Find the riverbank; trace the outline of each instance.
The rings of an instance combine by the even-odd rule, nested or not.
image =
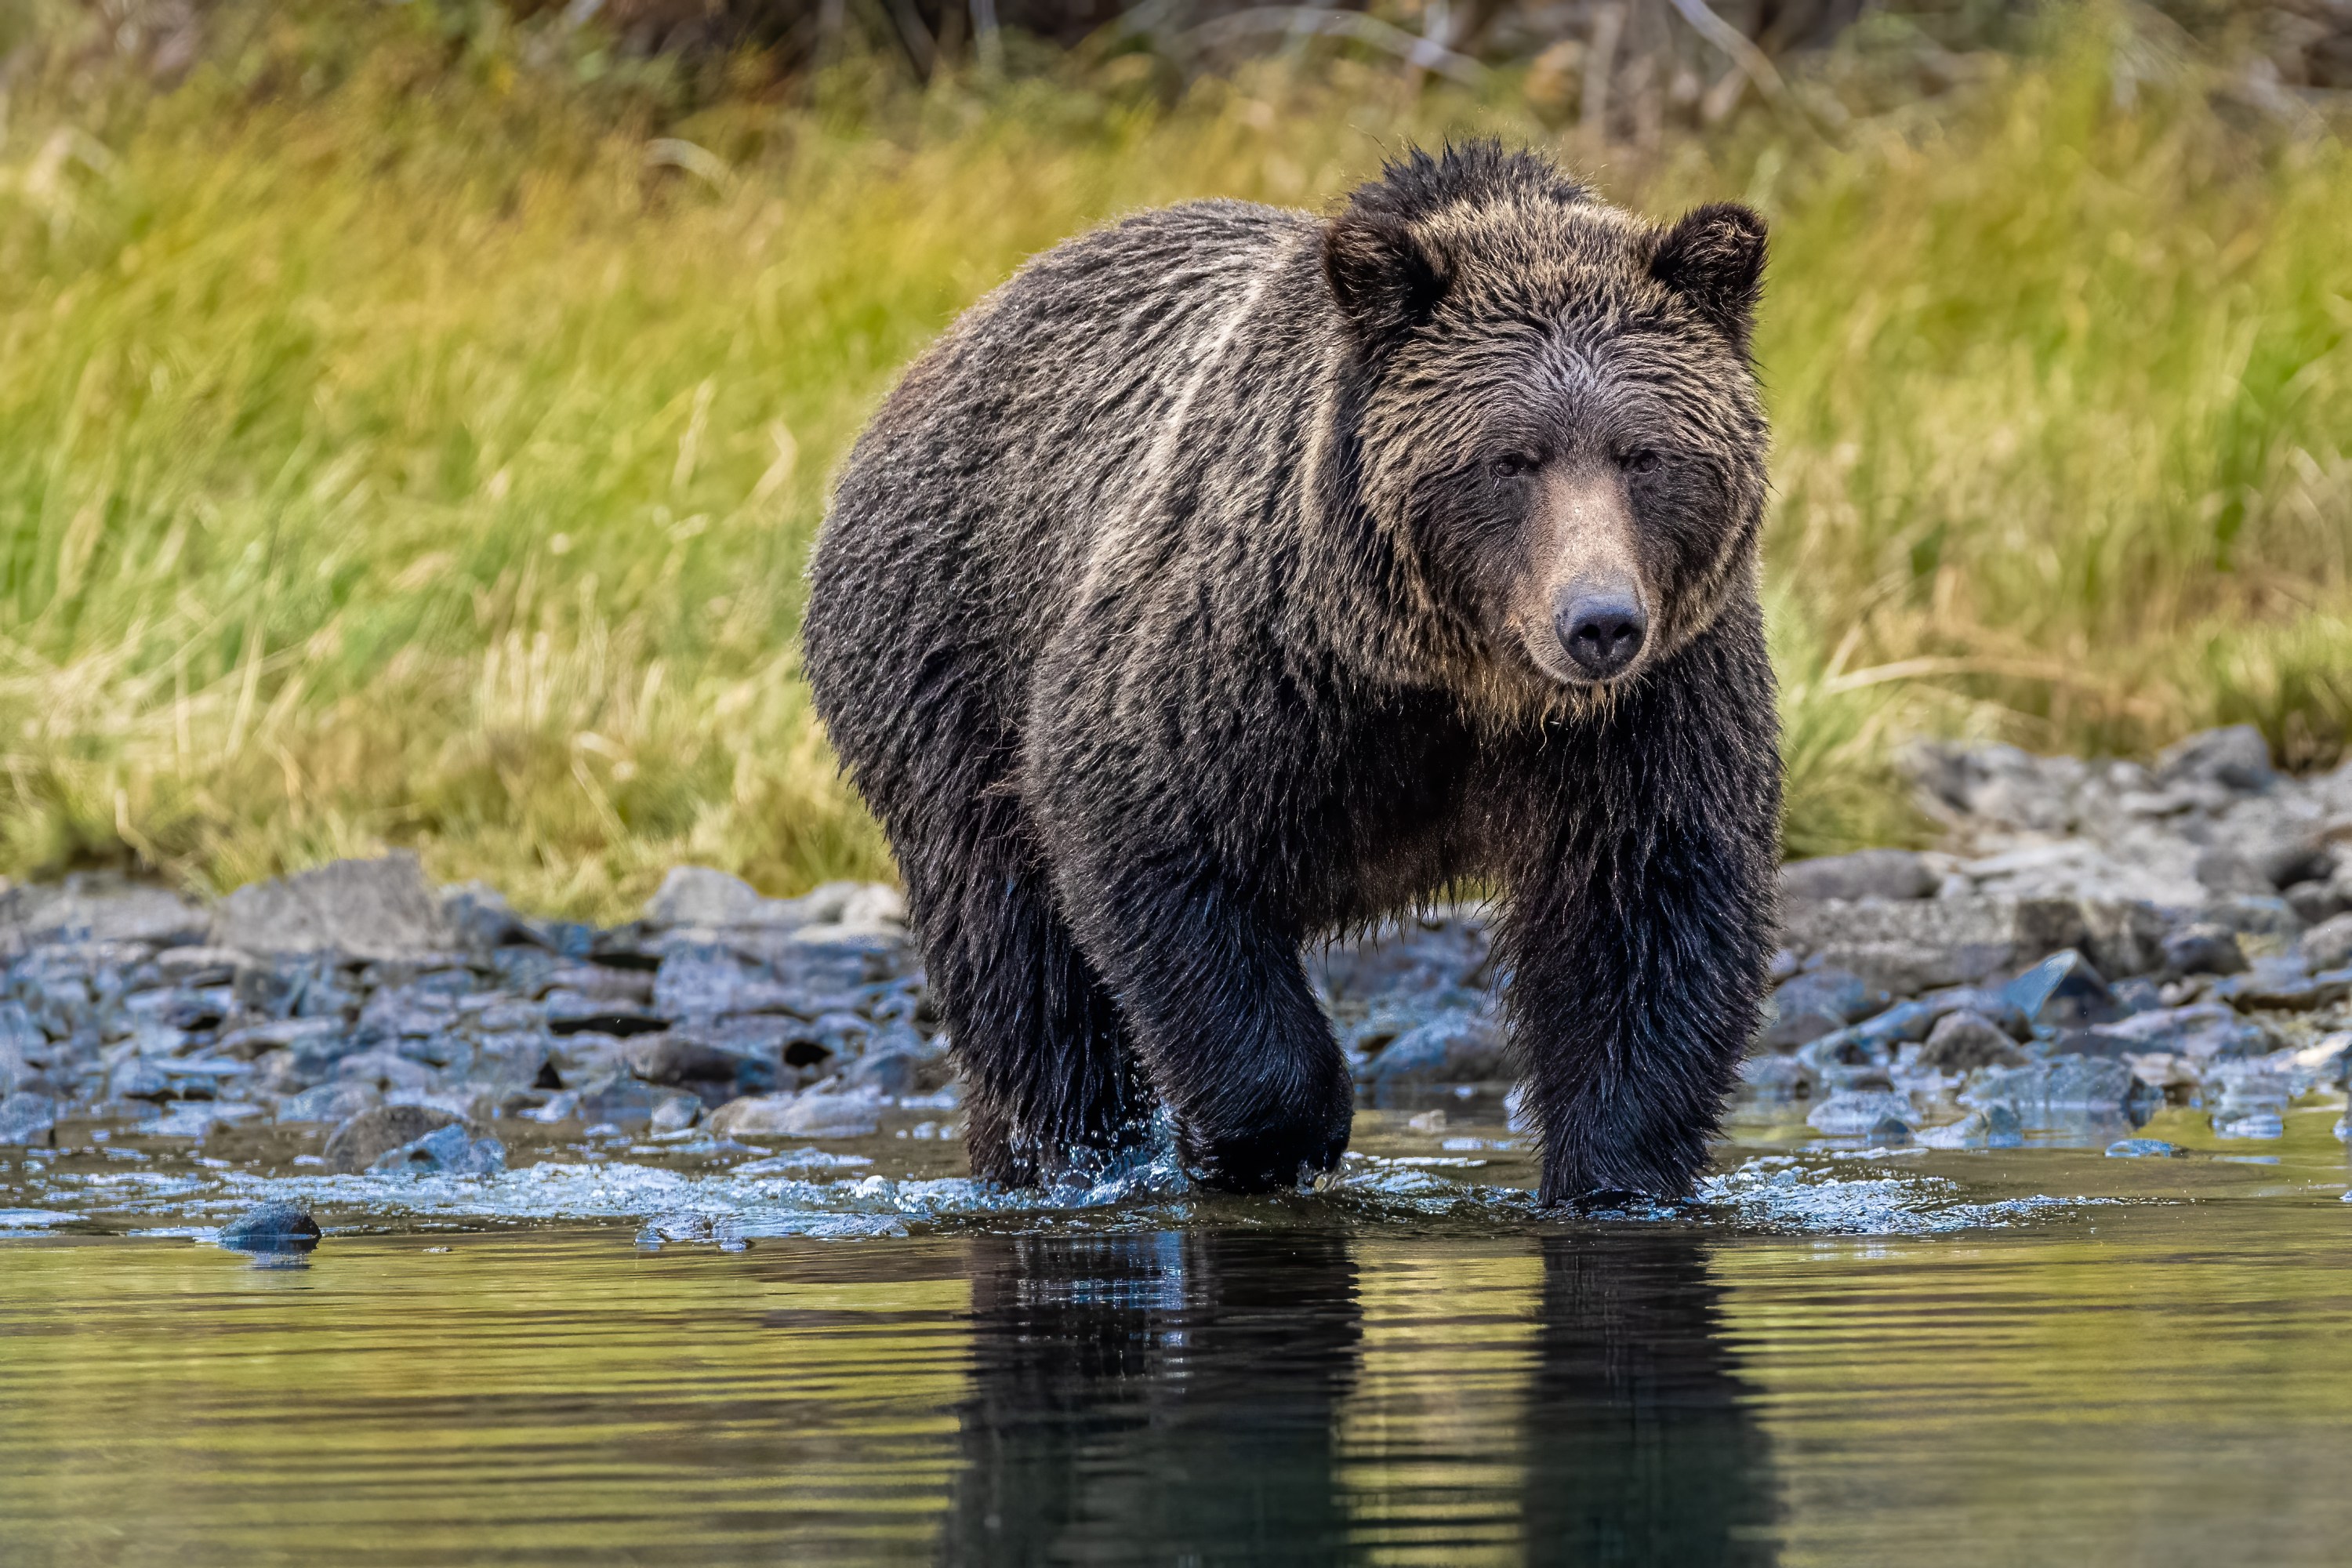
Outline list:
[[[635,921],[610,927],[526,918],[483,884],[433,888],[412,856],[390,856],[247,886],[208,906],[156,886],[91,876],[0,893],[0,1146],[88,1152],[131,1135],[199,1152],[206,1168],[352,1181],[320,1191],[353,1204],[428,1176],[435,1205],[514,1169],[560,1187],[612,1147],[709,1155],[792,1144],[751,1175],[854,1176],[883,1139],[919,1174],[960,1177],[958,1089],[895,889],[847,882],[778,900],[709,868],[677,868]],[[2263,1148],[2284,1136],[2286,1117],[2338,1105],[2352,1035],[2352,765],[2300,779],[2273,773],[2251,730],[2194,736],[2150,767],[2038,757],[2005,747],[1920,746],[1906,760],[1928,809],[1946,817],[1945,851],[1879,851],[1790,863],[1776,994],[1734,1114],[1738,1135],[1830,1151],[2060,1144],[2147,1155]],[[1444,1154],[1448,1121],[1485,1131],[1454,1140],[1501,1173],[1522,1164],[1482,910],[1465,906],[1311,955],[1310,966],[1356,1071],[1368,1125],[1422,1135]],[[1173,1167],[1117,1178],[1181,1184]]]

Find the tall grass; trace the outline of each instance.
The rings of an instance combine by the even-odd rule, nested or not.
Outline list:
[[[1350,62],[1198,85],[1171,107],[1135,61],[918,97],[853,61],[807,102],[666,106],[657,79],[615,84],[593,58],[409,5],[329,26],[301,6],[234,12],[210,55],[165,93],[59,48],[20,73],[0,143],[0,869],[20,876],[125,857],[210,888],[390,841],[415,844],[442,877],[487,876],[534,906],[603,916],[628,909],[680,858],[732,867],[775,891],[888,868],[877,834],[835,776],[793,666],[801,573],[830,469],[899,364],[1023,257],[1118,210],[1209,193],[1321,205],[1406,141],[1475,130],[1556,142],[1505,82],[1483,96],[1424,89]],[[2291,761],[2331,758],[2352,723],[2352,170],[2337,140],[2247,123],[2201,67],[2094,16],[1944,101],[1855,124],[1834,149],[1758,118],[1653,161],[1570,147],[1617,199],[1663,208],[1713,194],[1756,200],[1775,222],[1775,262],[1759,350],[1779,427],[1771,599],[1789,700],[1792,847],[1815,851],[1913,831],[1885,756],[1908,731],[1968,729],[2052,744],[2139,749],[2203,722],[2252,717]]]

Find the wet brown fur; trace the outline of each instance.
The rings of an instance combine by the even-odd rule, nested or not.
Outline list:
[[[807,668],[837,750],[890,836],[968,1089],[974,1170],[1002,1183],[1034,1183],[1135,1143],[1155,1101],[1174,1110],[1186,1153],[1210,1179],[1243,1188],[1284,1184],[1338,1161],[1353,1104],[1346,1068],[1300,966],[1301,943],[1474,880],[1497,888],[1515,1047],[1544,1148],[1544,1194],[1687,1188],[1756,1016],[1770,938],[1779,791],[1772,694],[1753,581],[1766,436],[1747,352],[1763,227],[1745,208],[1706,207],[1665,228],[1608,207],[1538,157],[1477,143],[1395,163],[1332,218],[1217,201],[1140,215],[1047,252],[971,310],[913,368],[852,453],[813,565]],[[1651,632],[1631,668],[1596,685],[1546,644],[1542,606],[1587,567],[1638,582]]]

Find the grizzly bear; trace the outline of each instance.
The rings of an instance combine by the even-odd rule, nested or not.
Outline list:
[[[1351,1077],[1302,963],[1302,945],[1462,890],[1493,896],[1514,1059],[1541,1152],[1543,1202],[1689,1189],[1758,1016],[1774,928],[1780,781],[1774,692],[1756,584],[1767,435],[1748,350],[1766,242],[1761,219],[1741,205],[1707,205],[1663,227],[1611,207],[1538,155],[1482,142],[1394,162],[1331,217],[1221,200],[1142,213],[1043,253],[961,319],[909,370],[851,452],[811,565],[805,669],[838,754],[891,840],[966,1094],[974,1173],[1011,1186],[1054,1180],[1138,1143],[1162,1103],[1190,1165],[1213,1185],[1266,1190],[1335,1166],[1349,1137]]]

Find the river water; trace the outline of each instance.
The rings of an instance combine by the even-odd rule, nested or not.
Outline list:
[[[1367,1111],[1347,1174],[1325,1192],[1250,1201],[1202,1197],[1150,1174],[1048,1200],[997,1201],[956,1178],[952,1148],[885,1138],[811,1154],[667,1145],[570,1146],[495,1179],[377,1183],[309,1174],[299,1155],[116,1138],[0,1163],[0,1559],[8,1563],[1227,1563],[2337,1564],[2352,1555],[2352,1214],[2333,1103],[2290,1111],[2284,1138],[2243,1149],[2158,1121],[2188,1156],[2129,1161],[2047,1137],[2009,1151],[1864,1152],[1748,1126],[1698,1203],[1561,1218],[1528,1206],[1526,1154],[1501,1128],[1458,1118],[1443,1140]],[[259,1196],[299,1198],[329,1229],[313,1252],[252,1256],[212,1244],[219,1220]]]

